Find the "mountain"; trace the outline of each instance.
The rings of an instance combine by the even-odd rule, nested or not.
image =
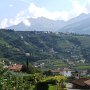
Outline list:
[[[78,16],[73,18],[68,21],[67,22],[67,26],[69,24],[76,23],[80,21],[85,19],[90,18],[90,14],[87,14],[83,13]]]
[[[77,34],[63,33],[56,33],[48,31],[49,32],[43,31],[16,31],[4,29],[1,29],[0,32],[0,59],[3,58],[6,60],[7,59],[12,61],[15,62],[23,63],[28,58],[30,63],[31,62],[32,62],[40,60],[50,60],[54,59],[65,60],[69,59],[70,60],[79,60],[84,59],[87,61],[85,62],[90,62],[90,35],[81,35]],[[26,57],[26,53],[30,53],[30,56]]]
[[[84,19],[78,22],[70,24],[65,26],[58,31],[62,32],[70,32],[82,34],[90,34],[90,17],[85,19]]]
[[[14,26],[7,27],[7,29],[13,29],[17,31],[22,31],[27,30],[29,26],[27,26],[22,22],[21,21],[18,25],[14,25]]]
[[[70,32],[82,34],[90,34],[90,14],[81,14],[81,15],[68,21],[66,25],[58,30],[58,31],[63,32]]]
[[[59,29],[64,25],[64,21],[62,20],[58,20],[54,21],[56,20],[51,20],[43,17],[39,17],[39,18],[34,19],[36,18],[31,18],[27,20],[29,21],[31,25],[29,26],[27,26],[22,22],[17,25],[12,26],[10,27],[6,27],[9,29],[13,29],[17,31],[26,31],[24,30],[29,31],[55,31]]]
[[[90,20],[90,13],[88,14],[83,13],[78,16],[71,19],[67,21],[59,20],[51,20],[43,17],[35,18],[29,18],[28,21],[29,21],[31,25],[29,26],[27,26],[23,23],[25,22],[22,22],[17,25],[12,26],[10,27],[6,27],[9,29],[13,29],[17,31],[51,31],[66,32],[70,32],[82,34],[90,34],[90,24],[89,26]]]

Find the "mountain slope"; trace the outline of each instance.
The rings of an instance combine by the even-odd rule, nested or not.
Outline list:
[[[0,30],[0,58],[4,58],[17,62],[25,62],[25,61],[27,58],[25,54],[26,53],[30,53],[31,56],[28,57],[30,62],[39,60],[43,60],[50,59],[48,60],[56,59],[65,60],[67,59],[72,60],[70,59],[75,60],[86,59],[86,61],[89,61],[90,59],[90,36],[88,35],[80,35],[74,34],[58,33],[49,32],[39,31],[21,31],[5,30]]]
[[[35,19],[33,18],[28,19],[28,21],[29,21],[31,25],[29,26],[27,26],[22,22],[17,25],[15,25],[7,28],[9,29],[13,29],[17,31],[25,31],[23,30],[30,31],[55,31],[62,27],[64,25],[64,21],[60,20],[56,20],[55,22],[55,20],[51,20],[43,17],[40,17]]]
[[[90,14],[87,14],[83,13],[78,16],[73,18],[68,21],[67,20],[67,25],[74,23],[76,23],[80,21],[84,20],[88,18],[90,18]]]
[[[12,29],[13,29],[17,31],[52,31],[67,32],[71,32],[83,34],[90,34],[90,30],[89,32],[90,28],[90,24],[89,26],[90,20],[90,14],[86,14],[82,13],[82,14],[78,16],[67,21],[59,20],[51,20],[43,17],[35,18],[31,18],[27,20],[29,21],[31,25],[30,26],[26,26],[24,23],[24,22],[19,23],[18,25],[15,25],[7,28]]]
[[[70,32],[82,34],[90,34],[90,17],[88,17],[88,18],[81,20],[75,23],[70,24],[65,26],[58,31],[62,32]]]

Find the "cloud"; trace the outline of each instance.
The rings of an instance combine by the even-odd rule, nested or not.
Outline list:
[[[16,25],[21,22],[24,21],[22,20],[28,17],[25,17],[25,11],[20,11],[22,12],[17,13],[17,15],[13,18],[10,19],[10,24]]]
[[[8,26],[8,19],[6,18],[4,18],[0,24],[0,28],[4,28]]]
[[[59,19],[68,20],[69,16],[67,11],[63,11],[61,12],[59,11],[51,12],[46,9],[42,7],[37,6],[33,3],[31,3],[28,8],[29,14],[34,18],[40,17],[44,17],[55,20]]]
[[[88,10],[89,13],[90,11],[90,0],[87,0],[86,7]]]
[[[9,4],[9,7],[13,7],[13,4]]]
[[[89,13],[90,11],[90,0],[87,0],[86,4],[82,5],[80,4],[79,0],[70,0],[72,4],[72,6],[71,10],[67,11],[66,10],[60,11],[52,11],[52,12],[43,7],[38,6],[33,3],[30,3],[28,7],[29,8],[25,8],[27,9],[21,11],[16,14],[16,16],[10,19],[5,18],[5,19],[1,21],[0,25],[1,27],[5,27],[9,26],[16,25],[21,22],[23,22],[26,26],[30,26],[31,24],[29,20],[28,19],[28,18],[32,18],[43,17],[54,20],[65,20],[65,21],[70,19],[71,18],[75,17],[81,14],[82,13]],[[20,0],[24,2],[25,0]],[[9,6],[12,7],[12,5]],[[27,1],[29,0],[26,0]]]
[[[33,1],[31,0],[20,0],[20,1],[28,4],[30,1]]]
[[[28,19],[24,19],[26,20],[23,20],[23,22],[26,26],[30,26],[31,24],[29,20]]]
[[[72,13],[77,16],[81,14],[82,13],[88,13],[88,9],[83,5],[80,4],[78,0],[72,0],[72,8],[73,6],[71,13]]]
[[[20,23],[21,22],[23,22],[25,25],[30,26],[31,25],[29,20],[27,19],[30,18],[44,17],[45,17],[49,19],[55,20],[59,19],[68,20],[69,16],[67,11],[58,12],[60,11],[51,12],[46,9],[42,7],[37,6],[33,3],[31,3],[28,8],[22,11],[21,11],[18,13],[17,14],[15,17],[8,20],[6,19],[1,21],[1,27],[5,27],[13,25],[16,25]],[[8,23],[8,25],[6,24],[3,25],[2,23],[5,23],[3,22]]]

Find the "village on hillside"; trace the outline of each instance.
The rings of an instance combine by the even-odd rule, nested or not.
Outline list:
[[[42,82],[37,79],[36,79],[35,83],[36,81],[37,85],[41,84],[41,85],[45,84],[48,85],[53,83],[55,82],[51,81],[48,82],[49,79],[52,79],[52,77],[55,78],[57,76],[58,79],[60,79],[60,81],[59,84],[61,85],[58,87],[62,87],[67,88],[64,90],[75,89],[90,89],[90,71],[89,69],[87,70],[88,69],[84,70],[86,69],[82,70],[84,69],[78,70],[74,70],[69,67],[63,67],[61,68],[49,69],[49,70],[42,72],[38,72],[41,73],[42,73],[43,77],[41,80],[42,80]],[[9,62],[9,65],[6,65],[4,59],[1,63],[0,61],[0,64],[4,64],[3,65],[2,69],[6,71],[3,72],[3,74],[0,70],[0,74],[1,72],[3,76],[3,77],[8,79],[7,75],[9,75],[9,72],[12,76],[14,75],[23,77],[22,76],[22,75],[25,76],[27,76],[30,71],[29,70],[33,69],[34,70],[33,68],[37,68],[40,70],[42,70],[45,65],[45,63],[37,64],[38,65],[34,64],[32,69],[32,65],[31,67],[27,66],[26,65],[26,70],[25,67],[23,64],[18,64]],[[61,79],[59,78],[61,78],[61,76],[64,76],[62,77],[67,79]],[[43,81],[44,78],[46,78],[46,81]],[[27,69],[29,69],[28,71],[28,73],[27,72],[26,73]],[[61,80],[65,80],[62,82],[61,81]],[[68,63],[71,64],[71,62]],[[24,71],[25,68],[26,71]],[[62,84],[60,84],[60,83],[64,83]],[[55,89],[58,90],[60,89]],[[2,77],[1,75],[0,77]],[[38,88],[37,90],[39,90]]]

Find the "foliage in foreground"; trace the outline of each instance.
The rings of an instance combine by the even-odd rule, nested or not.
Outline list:
[[[51,87],[52,88],[57,88],[55,87],[60,88],[65,88],[65,86],[64,83],[66,78],[63,76],[57,76],[45,77],[41,74],[40,73],[32,74],[18,74],[20,73],[16,74],[14,73],[16,72],[10,72],[8,71],[7,73],[5,72],[2,73],[2,76],[0,76],[0,89],[3,90],[39,90],[38,87],[40,87],[43,83],[44,87],[46,85],[49,87],[45,90],[51,90]],[[63,86],[64,84],[64,87],[61,86]],[[54,90],[56,89],[52,89],[53,90]]]

